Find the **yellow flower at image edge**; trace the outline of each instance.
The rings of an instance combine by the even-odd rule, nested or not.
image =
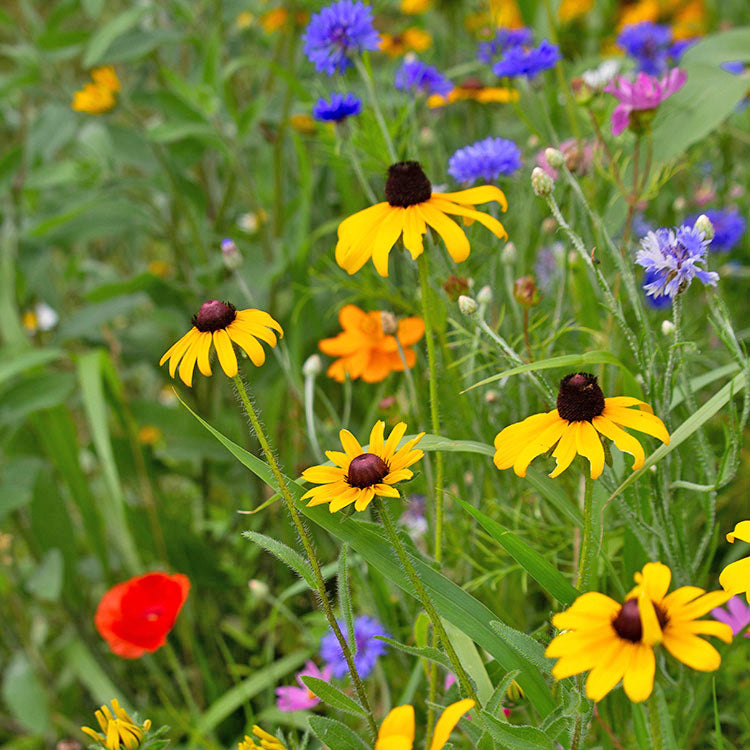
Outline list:
[[[108,112],[115,106],[116,100],[115,95],[121,88],[120,82],[112,66],[104,66],[94,69],[91,73],[93,83],[88,83],[80,90],[74,93],[72,108],[76,111],[85,112],[89,114],[102,114]]]
[[[549,412],[536,414],[503,429],[495,438],[494,462],[498,469],[504,470],[512,467],[517,476],[524,477],[531,461],[557,444],[552,454],[558,463],[549,476],[554,478],[568,468],[578,453],[590,461],[591,479],[597,479],[602,473],[605,461],[604,451],[599,434],[611,439],[620,450],[629,453],[634,457],[633,470],[641,468],[645,460],[645,453],[639,441],[621,428],[626,427],[652,435],[668,445],[670,438],[663,422],[654,415],[650,406],[637,398],[625,396],[605,398],[595,376],[588,373],[574,373],[562,379],[557,399],[557,408]]]
[[[341,222],[338,228],[338,240],[335,252],[337,264],[350,274],[355,274],[371,257],[378,274],[388,276],[389,252],[402,235],[403,241],[413,260],[423,253],[423,238],[429,224],[442,237],[453,260],[458,263],[466,260],[470,253],[470,244],[463,230],[448,215],[462,216],[468,223],[477,220],[499,237],[507,240],[507,233],[501,223],[493,217],[472,208],[475,203],[498,202],[503,211],[507,210],[507,202],[504,193],[495,186],[485,185],[451,193],[434,193],[430,182],[418,162],[408,161],[394,164],[389,167],[385,190],[386,200],[354,214]]]
[[[95,714],[103,735],[88,727],[80,727],[83,732],[109,750],[120,750],[121,746],[128,750],[135,750],[140,744],[144,735],[151,728],[151,721],[147,719],[142,726],[137,725],[119,704],[115,698],[111,702],[112,710],[104,704]]]
[[[254,724],[253,729],[253,733],[258,740],[258,742],[248,735],[245,735],[244,740],[238,743],[238,750],[286,750],[286,747],[275,737]]]
[[[233,342],[241,346],[255,366],[261,366],[265,361],[265,353],[258,339],[275,348],[277,340],[274,330],[283,336],[283,328],[268,313],[255,309],[237,310],[232,304],[213,299],[202,304],[198,313],[192,319],[193,327],[164,354],[160,361],[160,366],[169,360],[169,374],[174,378],[179,364],[179,376],[187,386],[191,386],[195,364],[205,377],[212,374],[209,358],[212,342],[222,369],[229,378],[238,374],[237,358],[233,348]]]
[[[326,451],[326,455],[335,466],[321,465],[308,468],[301,474],[304,480],[320,485],[306,492],[301,499],[309,499],[308,507],[328,503],[330,512],[334,513],[353,503],[356,511],[364,511],[375,496],[399,498],[401,494],[393,485],[400,481],[411,479],[413,473],[408,467],[420,460],[424,454],[422,450],[414,450],[414,446],[422,439],[424,432],[405,442],[402,448],[397,448],[406,431],[406,424],[402,422],[395,426],[386,441],[384,437],[384,421],[378,421],[372,429],[366,453],[352,433],[342,428],[339,435],[344,452]]]
[[[671,579],[671,569],[660,563],[649,563],[635,576],[636,584],[622,605],[604,594],[593,592],[584,593],[564,612],[555,615],[552,620],[555,627],[564,631],[552,640],[545,652],[546,656],[558,659],[551,673],[559,680],[587,671],[586,693],[589,699],[600,702],[622,679],[626,695],[634,702],[645,701],[652,692],[655,673],[654,647],[660,643],[677,659],[692,669],[708,672],[719,669],[721,658],[717,650],[698,635],[712,635],[727,643],[732,641],[732,627],[714,620],[698,620],[712,609],[728,601],[732,594],[722,591],[708,592],[693,586],[684,586],[667,595]]]
[[[732,594],[745,593],[750,604],[750,555],[727,565],[720,575],[719,581],[723,588]],[[736,538],[750,543],[750,520],[745,520],[736,524],[734,530],[726,535],[727,541],[733,544]]]
[[[412,750],[415,736],[415,719],[414,710],[411,705],[402,705],[391,710],[382,723],[378,733],[375,750]],[[470,699],[465,699],[447,706],[436,723],[432,741],[428,750],[441,750],[447,742],[451,733],[462,716],[474,706],[474,701]]]

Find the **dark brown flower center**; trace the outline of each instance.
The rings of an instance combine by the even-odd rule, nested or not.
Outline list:
[[[613,620],[612,625],[618,636],[625,640],[637,643],[641,641],[643,632],[641,619],[637,599],[629,599],[622,607],[616,618]],[[663,631],[668,619],[666,614],[658,604],[654,603],[654,607],[659,625]]]
[[[365,488],[377,484],[388,474],[389,470],[388,465],[377,455],[370,453],[365,453],[354,458],[350,463],[346,480],[351,486],[359,488]]]
[[[386,199],[391,206],[398,207],[406,207],[425,202],[432,196],[432,186],[418,162],[414,161],[407,161],[394,164],[389,167],[385,190]]]
[[[212,300],[202,304],[197,314],[193,316],[192,321],[193,325],[201,332],[211,332],[225,328],[234,321],[236,314],[236,309],[234,305],[216,300]]]
[[[570,421],[590,421],[595,417],[601,415],[605,406],[605,401],[603,393],[597,382],[597,378],[593,375],[588,373],[578,373],[569,375],[562,379],[557,399],[557,409],[561,418]]]

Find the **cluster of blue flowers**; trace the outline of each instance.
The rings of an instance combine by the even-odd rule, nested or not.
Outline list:
[[[654,76],[659,76],[678,63],[682,55],[688,47],[697,40],[690,39],[674,41],[671,27],[647,21],[626,26],[617,37],[617,44],[638,63],[638,70]]]
[[[446,96],[454,87],[453,82],[446,77],[436,68],[414,58],[405,60],[395,74],[394,85],[397,90],[432,95]]]
[[[387,648],[387,644],[381,640],[376,639],[376,636],[391,637],[383,625],[373,618],[368,616],[359,616],[354,619],[354,636],[356,648],[354,659],[357,670],[363,679],[368,677],[373,670],[379,657],[384,654]],[[348,666],[337,638],[332,631],[322,637],[320,644],[320,655],[322,659],[331,670],[332,677],[343,678],[348,674]],[[346,627],[343,621],[339,621],[339,627],[350,645]]]
[[[559,47],[544,39],[537,47],[526,47],[518,45],[508,47],[501,58],[492,68],[496,76],[512,78],[521,76],[532,79],[540,73],[553,67],[561,58]]]
[[[374,50],[378,48],[380,37],[373,25],[372,9],[358,0],[337,0],[312,17],[303,37],[305,53],[310,61],[314,63],[317,71],[324,72],[330,76],[343,72],[352,66],[351,56],[367,50]]]
[[[479,61],[488,64],[495,63],[505,50],[512,47],[527,45],[531,44],[533,37],[532,31],[527,28],[523,27],[521,28],[499,28],[495,36],[492,40],[481,42],[478,47],[477,57]]]
[[[362,101],[356,95],[349,93],[344,95],[337,93],[331,95],[329,102],[324,98],[320,98],[313,108],[313,117],[317,120],[322,121],[341,122],[349,117],[360,114],[362,110]]]
[[[495,180],[502,175],[506,176],[510,175],[522,166],[521,150],[513,141],[497,137],[489,137],[457,150],[449,159],[448,173],[459,182],[471,184],[480,178],[488,182]]]

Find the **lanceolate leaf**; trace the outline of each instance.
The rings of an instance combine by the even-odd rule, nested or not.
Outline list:
[[[365,712],[360,705],[333,685],[325,681],[310,675],[305,675],[300,677],[304,684],[317,696],[325,703],[334,708],[359,716],[366,716]]]
[[[297,552],[283,543],[273,538],[254,531],[245,531],[243,535],[265,549],[287,565],[302,577],[311,589],[315,590],[316,586],[312,568],[308,562]]]

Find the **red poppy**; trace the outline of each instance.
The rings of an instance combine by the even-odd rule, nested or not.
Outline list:
[[[189,593],[190,583],[187,577],[181,574],[169,575],[157,571],[133,578],[116,585],[105,593],[99,604],[94,620],[98,632],[108,643],[114,653],[124,658],[138,658],[147,652],[153,652],[163,646]]]

